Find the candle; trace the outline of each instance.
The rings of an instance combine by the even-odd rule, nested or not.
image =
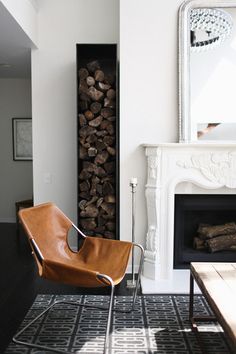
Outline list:
[[[132,177],[130,180],[130,184],[137,185],[137,181],[138,181],[136,177]]]

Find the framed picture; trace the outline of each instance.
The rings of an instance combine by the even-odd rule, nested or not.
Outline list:
[[[13,143],[13,160],[18,160],[22,161],[27,160],[32,160],[32,119],[30,118],[13,118],[12,121]]]

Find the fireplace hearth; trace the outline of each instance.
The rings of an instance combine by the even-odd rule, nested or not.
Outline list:
[[[190,261],[229,262],[236,262],[236,252],[233,246],[229,249],[220,250],[220,246],[214,247],[214,240],[218,242],[223,242],[224,237],[229,237],[224,233],[228,233],[230,236],[235,237],[234,223],[236,220],[236,195],[227,195],[190,194],[175,194],[175,200],[174,245],[174,269],[180,269],[189,268]],[[204,226],[211,236],[210,231],[214,231],[214,228],[208,226],[218,225],[218,233],[220,234],[215,237],[203,238],[200,232]],[[202,242],[206,246],[202,249],[201,245],[196,245],[196,242]],[[217,227],[215,231],[217,234]]]

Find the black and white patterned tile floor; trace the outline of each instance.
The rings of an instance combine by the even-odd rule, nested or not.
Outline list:
[[[128,313],[113,312],[112,331],[110,338],[110,354],[187,354],[197,354],[201,353],[195,334],[191,332],[188,317],[188,296],[172,295],[149,295],[138,297],[135,311]],[[19,339],[43,345],[52,346],[78,354],[103,353],[104,339],[107,320],[107,312],[93,308],[85,308],[63,304],[59,304],[24,333]],[[85,295],[38,295],[32,307],[29,311],[23,323],[24,325],[31,320],[55,300],[63,300],[89,304],[96,303],[107,303],[109,298],[105,296]],[[228,354],[229,350],[220,326],[214,323],[201,325],[201,337],[208,354]],[[4,354],[46,354],[46,352],[35,349],[28,349],[22,346],[11,343]],[[202,315],[209,315],[209,309],[203,297],[195,296],[195,312]],[[118,309],[128,308],[132,300],[131,296],[116,296],[114,307]]]

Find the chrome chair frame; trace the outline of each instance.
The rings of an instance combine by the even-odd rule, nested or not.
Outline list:
[[[113,309],[114,295],[115,285],[111,277],[110,277],[105,274],[99,274],[96,276],[102,280],[105,279],[110,285],[111,288],[110,299],[108,307],[104,306],[85,304],[81,304],[76,302],[68,301],[60,300],[62,301],[55,301],[37,316],[29,323],[25,326],[13,337],[12,341],[17,344],[23,345],[32,348],[36,348],[53,352],[67,354],[73,354],[70,352],[61,350],[54,347],[49,347],[32,343],[22,341],[17,338],[28,328],[46,313],[56,305],[60,303],[76,305],[77,306],[92,308],[97,308],[103,310],[108,310],[108,315],[104,346],[104,354],[109,353],[109,338],[111,329],[111,325],[112,311],[117,312],[128,313],[132,312],[135,308],[135,304],[140,283],[141,273],[143,265],[144,259],[144,249],[141,244],[133,243],[133,248],[136,247],[140,248],[141,253],[138,272],[135,290],[134,290],[131,308],[127,310],[121,309]],[[39,257],[43,257],[35,242],[31,239],[33,249],[37,252],[35,252]],[[71,224],[83,238],[87,237],[75,224]]]

